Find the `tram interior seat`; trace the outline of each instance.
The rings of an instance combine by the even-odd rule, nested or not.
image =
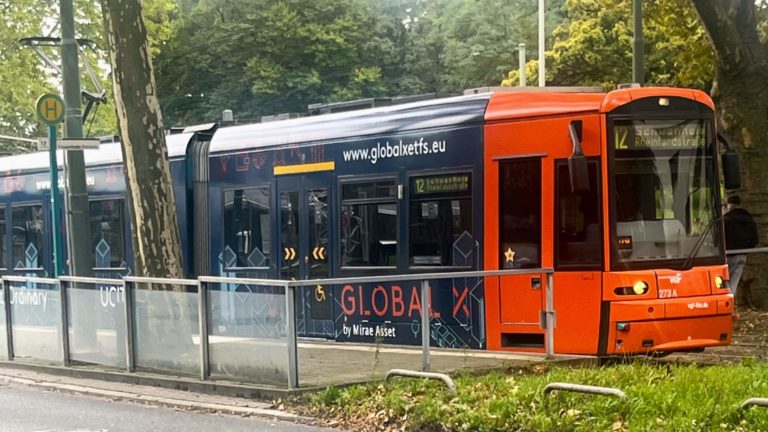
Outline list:
[[[623,222],[617,223],[617,233],[620,239],[627,237],[631,238],[631,244],[625,249],[621,248],[623,254],[638,258],[665,258],[682,256],[684,249],[684,240],[687,239],[686,231],[682,223],[676,219],[663,219],[661,220],[646,220]]]

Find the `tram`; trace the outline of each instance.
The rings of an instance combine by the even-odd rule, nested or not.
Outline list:
[[[729,294],[721,211],[721,177],[727,186],[738,186],[738,161],[716,134],[714,106],[707,94],[690,89],[627,87],[608,92],[587,88],[476,89],[459,96],[264,123],[229,126],[201,125],[167,137],[187,274],[288,279],[318,279],[480,270],[529,269],[529,274],[433,281],[431,305],[432,343],[440,347],[544,352],[546,334],[541,315],[545,300],[546,267],[554,270],[554,352],[603,356],[695,350],[732,342],[733,297]],[[350,283],[325,288],[321,297],[310,289],[299,292],[297,316],[299,335],[348,342],[421,343],[417,322],[421,309],[419,287],[413,283]],[[51,267],[45,154],[0,157],[0,231],[4,273],[45,274]],[[119,144],[102,144],[101,149],[85,151],[96,273],[118,276],[131,272],[130,240]],[[220,304],[220,333],[249,312],[239,304]],[[248,288],[233,286],[219,288],[236,291]]]

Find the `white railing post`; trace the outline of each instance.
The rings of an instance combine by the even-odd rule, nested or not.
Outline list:
[[[295,308],[295,287],[289,282],[284,285],[286,314],[286,324],[288,356],[288,385],[289,389],[295,389],[299,387],[298,353]]]
[[[422,335],[422,345],[423,363],[422,370],[427,373],[430,369],[430,311],[431,307],[430,300],[430,288],[428,280],[423,280],[421,284],[422,321],[421,325]]]
[[[201,380],[207,380],[209,376],[210,370],[209,345],[208,328],[208,314],[207,283],[198,281],[198,291],[199,297],[198,301],[199,323],[200,351],[200,376]]]

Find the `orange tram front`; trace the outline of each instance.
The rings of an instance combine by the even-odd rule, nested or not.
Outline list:
[[[608,356],[696,350],[731,343],[734,300],[729,291],[721,215],[720,170],[725,166],[726,185],[736,169],[723,157],[715,127],[714,106],[710,98],[700,91],[668,88],[625,88],[606,93],[572,91],[494,93],[486,109],[484,131],[484,269],[554,268],[554,353]],[[547,274],[486,277],[487,349],[544,352],[546,333],[541,311],[545,309]]]

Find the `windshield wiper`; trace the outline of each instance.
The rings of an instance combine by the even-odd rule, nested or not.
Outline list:
[[[682,266],[682,270],[689,270],[692,266],[692,262],[694,258],[698,253],[706,238],[714,225],[720,221],[724,216],[724,214],[719,214],[721,215],[711,220],[702,234],[699,238],[691,251],[684,262]]]

